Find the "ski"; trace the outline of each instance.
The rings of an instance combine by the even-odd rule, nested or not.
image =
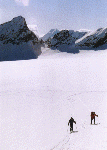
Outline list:
[[[89,124],[92,125],[97,125],[101,123],[97,123],[95,124]]]
[[[77,133],[79,131],[71,131],[70,134],[73,133]]]

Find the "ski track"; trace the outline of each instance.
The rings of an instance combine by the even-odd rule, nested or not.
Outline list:
[[[73,134],[77,134],[77,138],[78,137],[78,133],[72,133],[68,136],[68,135],[54,147],[50,150],[69,150],[74,149],[72,150],[76,149],[75,150],[79,149],[77,150],[82,150],[82,149],[87,150],[85,149],[89,150],[91,149],[92,150],[103,150],[103,149],[105,150],[107,147],[107,139],[106,141],[107,135],[106,137],[107,133],[107,131],[106,129],[104,137],[101,137],[105,139],[101,141],[105,143],[105,146],[102,144],[98,146],[93,148],[94,147],[88,146],[86,143],[87,147],[84,148],[86,149],[82,148],[83,145],[85,145],[83,144],[85,143],[81,144],[82,146],[78,147],[77,145],[81,143],[80,142],[77,142],[78,144],[76,145],[75,143],[74,145],[75,142],[72,142],[73,135],[74,137],[75,135]],[[97,126],[95,125],[93,125],[89,124],[91,125],[86,125],[83,123],[80,128],[81,130],[82,128],[81,135],[83,131],[87,136],[87,128],[88,130],[89,126],[93,126],[95,128],[99,128],[98,131],[100,131],[99,134],[101,133],[101,128],[105,128],[107,128],[107,127],[104,126],[106,125],[104,125],[101,127],[99,122],[98,124],[97,122]],[[76,93],[70,95],[70,96],[67,97],[68,102],[69,101],[72,100],[72,96],[74,98],[76,96],[84,94],[94,93],[98,93],[102,94],[103,93],[107,93],[107,91],[88,91],[84,92]],[[91,112],[91,110],[86,106],[88,105],[86,105],[80,100],[83,105],[88,108],[89,112]],[[91,145],[91,142],[95,141],[97,143],[94,139],[93,137],[93,141],[92,139],[89,145]],[[75,100],[71,101],[74,102],[75,102]],[[70,92],[72,91],[68,91],[66,92]],[[86,121],[85,119],[84,122]],[[91,133],[91,130],[90,131]]]
[[[64,139],[61,141],[55,146],[50,150],[60,149],[59,150],[63,149],[65,145],[69,142],[70,138],[67,134]]]
[[[107,147],[107,141],[106,136],[107,138],[106,133],[107,135],[107,129],[105,135],[105,136],[100,138],[104,140],[99,141],[104,143],[100,144],[96,142],[99,142],[95,139],[95,135],[93,139],[93,136],[89,143],[86,143],[86,145],[84,145],[84,139],[82,133],[83,131],[87,136],[87,131],[84,130],[84,128],[81,132],[80,130],[79,136],[81,136],[81,139],[78,140],[77,137],[78,139],[78,133],[72,133],[69,135],[68,135],[61,141],[55,146],[51,149],[49,150],[73,150],[71,149],[76,150],[87,150],[85,149],[90,150],[105,150]],[[101,133],[101,130],[100,127],[96,126],[98,127],[93,127],[95,128],[99,128],[98,130],[100,131],[99,134]],[[90,134],[93,134],[93,130],[94,131],[91,126]],[[91,144],[94,143],[95,141],[95,144],[93,144],[97,147],[92,147]],[[105,143],[104,145],[102,144]]]

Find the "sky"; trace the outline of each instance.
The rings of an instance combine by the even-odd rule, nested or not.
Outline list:
[[[25,18],[28,25],[33,25],[37,26],[37,31],[38,29],[39,36],[41,36],[45,34],[51,29],[58,28],[56,29],[63,30],[61,29],[78,30],[83,29],[94,30],[103,27],[107,27],[107,0],[0,0],[0,24],[12,20],[12,18],[16,17],[20,15],[24,17]]]

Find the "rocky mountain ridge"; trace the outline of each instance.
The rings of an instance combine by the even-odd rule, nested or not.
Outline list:
[[[48,44],[51,49],[56,49],[62,51],[62,52],[77,53],[80,51],[78,50],[94,50],[103,49],[107,49],[107,28],[100,28],[95,31],[90,31],[86,32],[70,30],[63,30],[56,34],[55,34],[53,38],[48,41]]]
[[[10,21],[6,23],[0,25],[0,41],[2,41],[4,45],[5,44],[10,43],[14,44],[18,44],[17,45],[22,43],[23,42],[29,42],[27,41],[32,40],[32,42],[37,43],[38,41],[38,39],[35,34],[31,31],[29,29],[27,26],[25,19],[21,16],[17,16],[19,17],[14,18]]]
[[[63,30],[58,33],[54,35],[54,36],[50,41],[50,47],[53,49],[57,49],[63,52],[78,53],[78,49],[75,48],[75,41],[79,39],[84,36],[87,32],[82,32],[71,30]]]
[[[103,48],[104,46],[105,45],[107,47],[105,44],[107,44],[107,28],[100,28],[95,31],[90,32],[78,40],[77,40],[75,44],[76,44],[76,48],[77,47],[80,49],[95,49],[102,46]]]
[[[41,53],[41,48],[40,43],[36,35],[31,31],[29,29],[26,23],[25,18],[21,17],[23,16],[19,16],[14,18],[10,21],[0,25],[0,59],[1,61],[8,60],[12,60],[29,59],[33,59],[38,57]]]

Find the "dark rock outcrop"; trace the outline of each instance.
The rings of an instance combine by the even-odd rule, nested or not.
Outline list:
[[[82,32],[71,30],[63,30],[59,32],[60,33],[55,34],[53,38],[51,40],[50,45],[51,49],[57,49],[63,52],[74,53],[79,53],[79,48],[78,50],[75,46],[75,41],[80,38],[84,36],[87,32]]]

